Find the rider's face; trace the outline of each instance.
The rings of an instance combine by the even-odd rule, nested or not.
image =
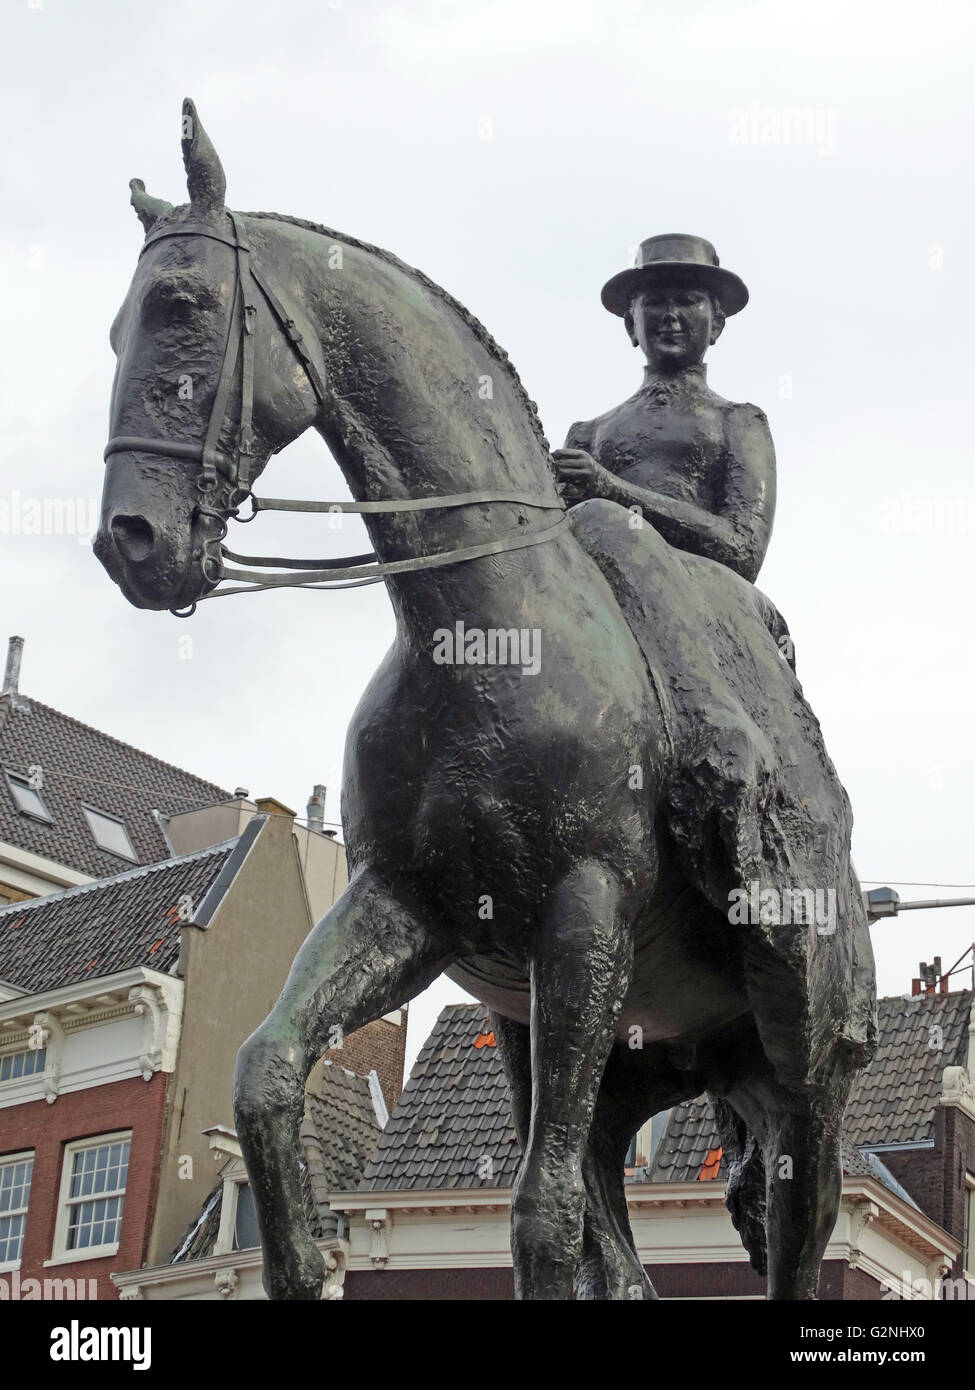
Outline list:
[[[677,283],[666,283],[645,290],[634,299],[630,312],[632,320],[631,338],[643,349],[650,367],[660,371],[675,371],[701,362],[708,347],[718,336],[710,294],[701,289]]]

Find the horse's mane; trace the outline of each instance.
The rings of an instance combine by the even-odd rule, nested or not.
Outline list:
[[[361,249],[402,270],[440,298],[459,315],[485,349],[495,356],[508,373],[517,396],[524,406],[533,430],[546,453],[550,450],[538,413],[536,402],[530,398],[518,374],[507,353],[496,341],[481,322],[464,306],[432,279],[417,268],[408,265],[390,252],[352,236],[300,217],[259,211],[242,213],[244,217],[276,221],[293,225]]]

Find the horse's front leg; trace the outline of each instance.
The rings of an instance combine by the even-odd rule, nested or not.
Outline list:
[[[631,974],[632,952],[630,929],[621,912],[622,889],[615,873],[594,860],[579,863],[561,882],[544,907],[531,962],[532,1115],[525,1154],[512,1197],[512,1253],[518,1299],[571,1299],[574,1277],[582,1252],[586,1195],[582,1165],[598,1090]]]
[[[262,1233],[265,1289],[271,1299],[319,1299],[325,1267],[305,1216],[299,1181],[299,1132],[303,1114],[305,1080],[317,1061],[338,1038],[413,998],[439,974],[449,955],[416,914],[377,876],[367,871],[358,876],[309,935],[296,958],[280,998],[266,1020],[243,1045],[238,1054],[234,1093],[236,1123]]]

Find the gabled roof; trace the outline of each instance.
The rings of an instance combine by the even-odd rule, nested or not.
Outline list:
[[[300,1155],[302,1162],[302,1194],[314,1238],[326,1239],[336,1234],[338,1216],[329,1208],[329,1193],[355,1188],[369,1152],[374,1148],[380,1132],[369,1079],[331,1062],[325,1062],[319,1092],[306,1091],[305,1117],[300,1132]],[[224,1183],[220,1182],[212,1189],[196,1218],[177,1244],[170,1263],[176,1264],[211,1255],[219,1233]]]
[[[399,1101],[365,1169],[358,1191],[465,1189],[511,1186],[517,1173],[520,1154],[511,1123],[506,1081],[496,1047],[489,1045],[485,1009],[477,1003],[445,1007],[421,1052]],[[932,1137],[943,1068],[965,1063],[971,991],[952,994],[908,999],[897,997],[879,1001],[880,1045],[872,1063],[857,1078],[844,1127],[841,1162],[847,1176],[874,1176],[913,1205],[913,1201],[876,1157],[860,1148],[900,1142],[909,1134],[916,1143]],[[703,1096],[674,1108],[646,1179],[651,1182],[683,1182],[728,1175],[709,1101]]]
[[[507,1085],[498,1051],[489,1034],[484,1006],[466,1003],[446,1006],[420,1053],[400,1099],[366,1167],[358,1190],[506,1188],[514,1182],[520,1161],[520,1152],[511,1122]]]
[[[853,1142],[865,1146],[899,1143],[925,1143],[933,1140],[936,1109],[945,1067],[965,1064],[972,991],[965,990],[947,994],[922,995],[914,998],[892,997],[878,1000],[879,1044],[874,1060],[857,1078],[843,1125]]]
[[[706,1095],[673,1108],[646,1180],[653,1183],[728,1180],[728,1166],[710,1104]],[[874,1155],[862,1152],[844,1133],[841,1139],[841,1162],[844,1175],[852,1177],[874,1177],[914,1207],[918,1205]]]
[[[331,1061],[325,1061],[319,1093],[308,1092],[305,1119],[301,1129],[301,1138],[309,1163],[313,1189],[318,1200],[329,1194],[354,1188],[381,1133],[368,1077],[360,1076]]]
[[[98,879],[117,871],[126,861],[96,845],[82,808],[82,803],[124,821],[139,863],[148,864],[166,857],[170,851],[162,831],[152,813],[155,809],[166,815],[230,799],[230,792],[21,694],[0,696],[0,840]],[[51,824],[28,816],[18,809],[1,768],[23,773],[32,765],[42,768],[43,782],[40,794],[52,818]]]
[[[701,1096],[672,1108],[647,1176],[650,1182],[682,1182],[698,1180],[709,1154],[721,1149],[721,1142],[708,1096]],[[724,1180],[727,1176],[727,1162],[723,1155],[717,1176]]]
[[[178,962],[181,929],[230,859],[238,839],[200,851],[0,909],[0,978],[32,994],[142,966],[170,974]]]
[[[921,1144],[933,1142],[936,1111],[945,1067],[965,1064],[972,991],[960,991],[944,995],[923,995],[915,998],[891,997],[878,1000],[879,1046],[870,1064],[857,1076],[843,1122],[843,1168],[850,1176],[875,1176],[902,1196],[907,1196],[879,1161],[861,1149],[902,1143]],[[673,1108],[648,1175],[648,1181],[697,1182],[709,1155],[722,1147],[708,1097],[703,1096]],[[727,1177],[727,1164],[722,1156],[719,1177]]]

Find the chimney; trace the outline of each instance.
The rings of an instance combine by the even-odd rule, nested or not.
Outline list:
[[[326,795],[326,786],[322,784],[315,784],[312,795],[307,803],[306,810],[307,824],[309,830],[319,834],[324,834],[324,815]]]
[[[945,994],[949,992],[949,978],[942,974],[942,960],[940,956],[935,956],[932,963],[921,962],[919,966],[920,975],[912,980],[912,996],[926,995],[938,993]]]
[[[13,636],[9,638],[6,663],[1,694],[10,694],[16,696],[19,690],[19,680],[20,668],[24,644],[24,639],[19,636]]]

